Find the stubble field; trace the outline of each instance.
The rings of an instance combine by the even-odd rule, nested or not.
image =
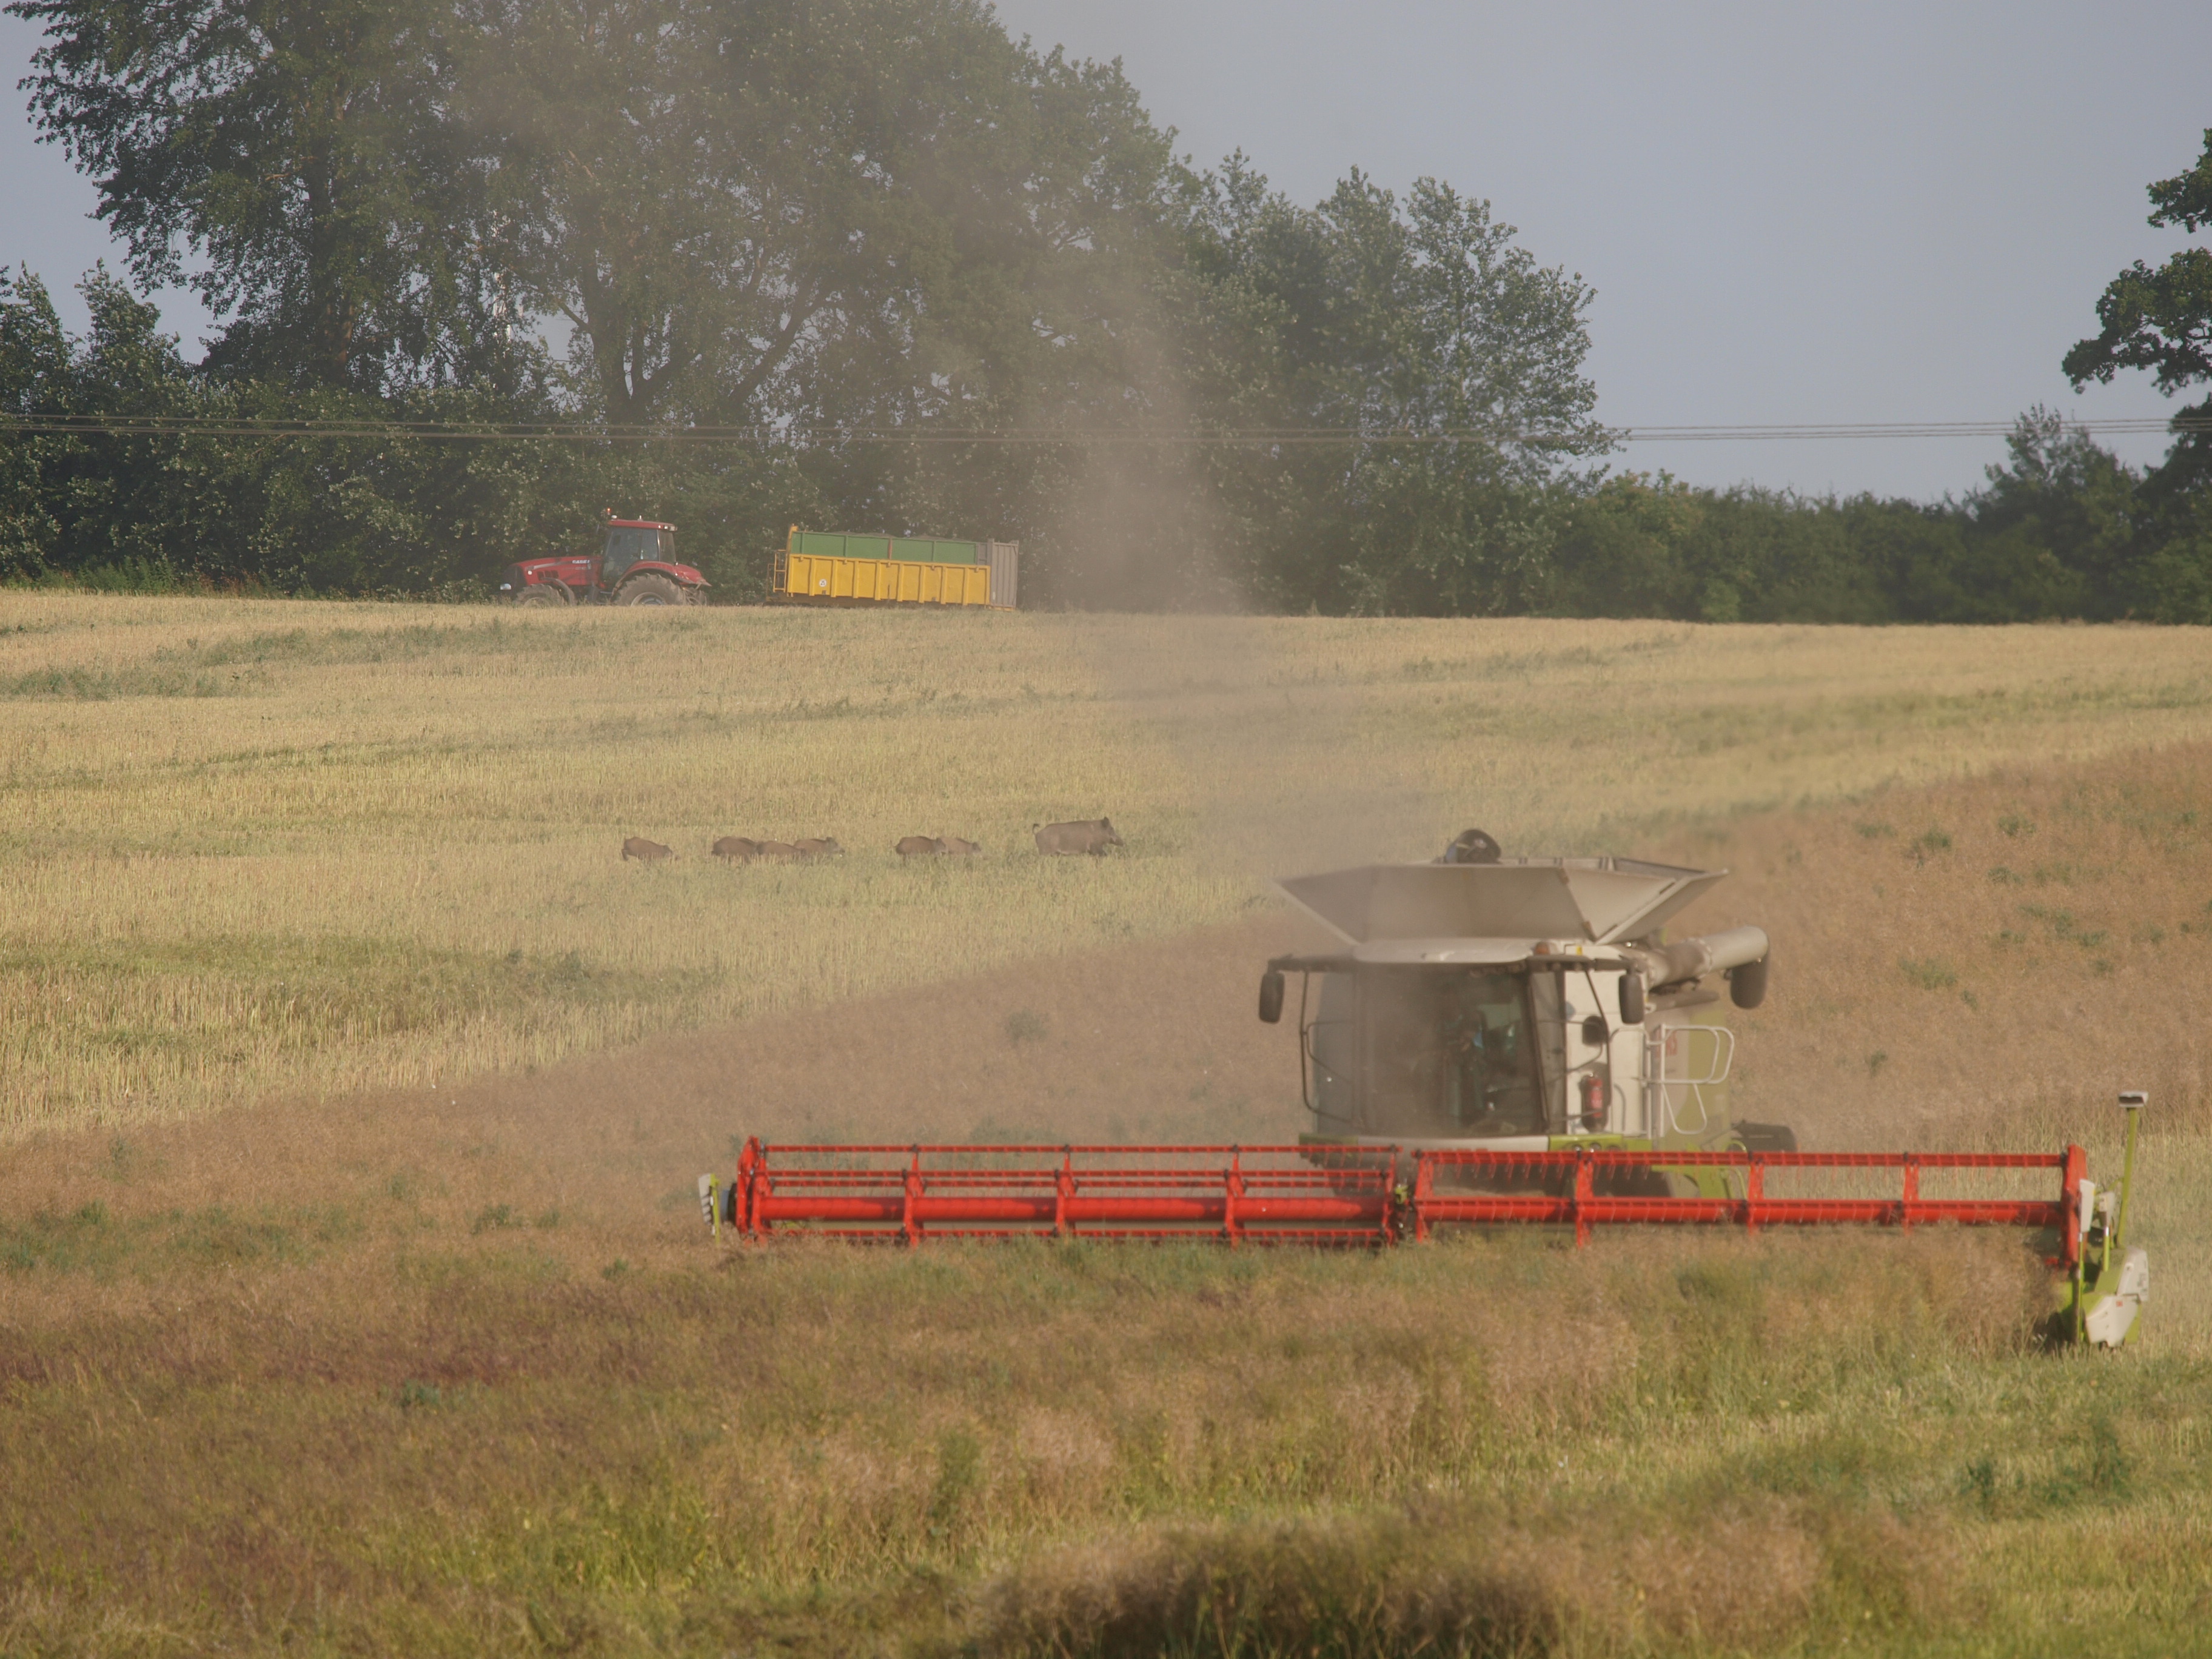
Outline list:
[[[2212,1133],[2197,1036],[2212,1009],[2212,660],[2189,631],[1698,629],[1659,625],[690,612],[677,617],[10,595],[0,601],[7,789],[0,797],[0,1651],[2179,1652],[2203,1639]],[[1422,856],[1472,822],[1518,850],[1621,850],[1736,869],[1687,927],[1758,920],[1778,941],[1773,994],[1743,1026],[1738,1108],[1830,1146],[2091,1146],[2094,1168],[2116,1169],[2114,1091],[2154,1091],[2138,1227],[2158,1278],[2141,1346],[2098,1361],[2033,1349],[2033,1275],[2011,1238],[1488,1240],[1350,1261],[1081,1248],[884,1256],[711,1245],[687,1189],[742,1133],[1273,1139],[1300,1128],[1292,1044],[1250,1018],[1260,958],[1303,938],[1261,878],[1342,860]],[[702,855],[722,833],[836,836],[851,851],[827,864],[727,869]],[[1037,859],[1029,824],[1109,811],[1130,845],[1106,860]],[[915,831],[983,841],[977,861],[902,866],[889,844]],[[672,866],[622,865],[628,834],[675,845]]]
[[[1468,819],[1516,846],[1625,849],[1753,809],[2154,746],[2212,732],[2212,663],[2190,630],[1703,629],[1644,623],[1396,622],[733,611],[523,613],[414,607],[8,594],[0,602],[0,1028],[8,1033],[0,1133],[174,1116],[289,1091],[323,1094],[516,1070],[630,1040],[1225,921],[1270,904],[1262,878],[1335,860],[1428,855]],[[836,836],[851,852],[829,866],[724,868],[705,853],[722,834]],[[1030,825],[1105,812],[1128,835],[1127,854],[1105,861],[1039,860]],[[973,865],[905,866],[889,849],[908,833],[967,835],[987,848]],[[676,848],[673,864],[646,870],[617,857],[631,834]]]

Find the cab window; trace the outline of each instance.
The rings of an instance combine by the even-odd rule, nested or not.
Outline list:
[[[659,532],[652,528],[617,526],[609,528],[603,561],[603,580],[611,584],[641,560],[651,561],[659,559]]]
[[[1529,1007],[1528,979],[1522,975],[1462,969],[1379,971],[1366,976],[1362,1022],[1365,1039],[1366,1132],[1449,1137],[1542,1134],[1546,1130],[1537,1054],[1537,1034]]]

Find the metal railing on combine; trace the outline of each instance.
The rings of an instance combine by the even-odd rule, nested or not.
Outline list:
[[[1578,1245],[1598,1226],[1638,1224],[1777,1226],[1971,1224],[2054,1230],[2059,1241],[2058,1266],[2079,1261],[2086,1155],[2078,1146],[2057,1154],[1700,1152],[1589,1147],[1545,1151],[1271,1145],[775,1145],[746,1142],[730,1188],[717,1194],[702,1177],[709,1212],[750,1240],[787,1233],[909,1246],[934,1239],[1045,1237],[1364,1246],[1430,1239],[1439,1228],[1528,1224],[1572,1226]],[[2010,1176],[2014,1186],[2040,1172],[2056,1173],[2058,1190],[2045,1196],[1923,1192],[1923,1176],[1948,1187],[1977,1176]],[[1703,1171],[1722,1171],[1729,1195],[1680,1192]],[[1785,1185],[1838,1184],[1860,1190],[1818,1195],[1772,1188],[1777,1177]]]
[[[941,1238],[1082,1237],[1369,1247],[1390,1243],[1395,1219],[1394,1156],[1354,1148],[1316,1159],[1313,1149],[1293,1146],[769,1145],[753,1139],[743,1151],[722,1212],[743,1237],[763,1238],[787,1230],[854,1241],[912,1244]]]

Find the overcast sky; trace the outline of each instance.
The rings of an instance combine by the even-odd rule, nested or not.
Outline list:
[[[1658,4],[1627,0],[1509,6],[1435,0],[1000,0],[1009,30],[1088,58],[1121,58],[1152,113],[1202,164],[1240,147],[1279,189],[1311,204],[1354,165],[1395,190],[1430,173],[1487,200],[1541,262],[1577,270],[1596,288],[1590,362],[1604,419],[1615,425],[2006,419],[2039,401],[2087,420],[2170,413],[2142,375],[2074,394],[2057,368],[2066,348],[2096,327],[2093,305],[2106,281],[2135,258],[2159,262],[2189,240],[2146,225],[2145,184],[2188,167],[2212,121],[2212,3],[2075,3]],[[1614,463],[1699,481],[1934,496],[1969,488],[2002,450],[1994,439],[1632,445]],[[86,185],[52,147],[36,145],[17,93],[15,119],[0,123],[0,263],[28,264],[59,290],[110,249]],[[0,20],[0,61],[11,83],[26,71],[35,31]],[[2132,459],[2155,459],[2165,441],[2156,435],[2112,439]],[[191,346],[204,324],[186,302],[169,310]]]

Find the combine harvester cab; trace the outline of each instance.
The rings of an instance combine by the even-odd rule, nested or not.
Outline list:
[[[1614,858],[1503,859],[1479,836],[1484,862],[1372,866],[1282,881],[1280,890],[1338,935],[1341,951],[1270,961],[1261,982],[1260,1018],[1279,1023],[1297,972],[1301,1064],[1315,1130],[1294,1145],[744,1145],[732,1182],[699,1177],[704,1217],[752,1242],[789,1234],[911,1246],[941,1239],[1073,1238],[1378,1248],[1423,1242],[1451,1227],[1557,1226],[1583,1243],[1597,1227],[1636,1224],[1744,1227],[1996,1225],[2026,1230],[2054,1274],[2053,1340],[2117,1348],[2130,1337],[2149,1286],[2147,1257],[2124,1241],[2142,1095],[2126,1095],[2126,1158],[2118,1189],[2100,1188],[2078,1145],[2050,1153],[1802,1152],[1788,1127],[1732,1120],[1726,1094],[1735,1038],[1717,1019],[1722,1000],[1755,1009],[1765,997],[1769,941],[1753,926],[1666,943],[1663,924],[1725,874]]]
[[[1778,1125],[1732,1123],[1726,1093],[1735,1039],[1717,1017],[1722,981],[1736,1007],[1756,1008],[1764,999],[1770,943],[1761,929],[1746,927],[1666,945],[1663,923],[1725,874],[1616,858],[1559,858],[1367,866],[1279,882],[1279,890],[1345,941],[1342,952],[1276,958],[1262,982],[1261,1018],[1279,1019],[1286,972],[1301,974],[1298,1024],[1306,1105],[1316,1119],[1309,1144],[1544,1152],[1597,1143],[1650,1149],[1795,1151],[1795,1134]],[[1642,1186],[1725,1196],[1731,1185],[1725,1170],[1686,1164]]]

